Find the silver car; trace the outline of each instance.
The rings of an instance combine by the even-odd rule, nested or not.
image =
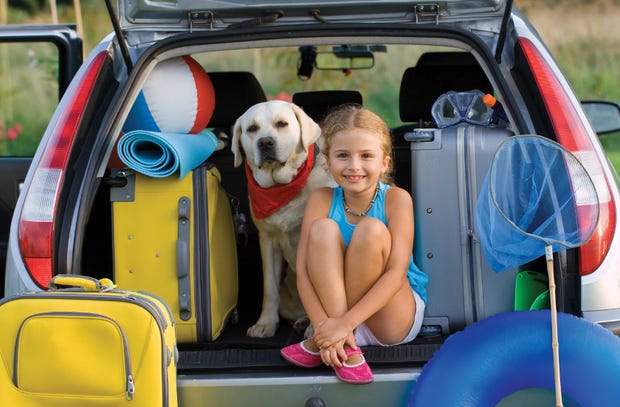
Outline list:
[[[238,300],[235,313],[217,339],[179,344],[178,389],[180,406],[225,405],[331,406],[336,405],[406,405],[426,363],[455,336],[491,317],[526,307],[531,308],[548,287],[548,266],[543,253],[499,273],[492,268],[482,247],[477,206],[496,152],[505,141],[521,135],[536,135],[558,144],[576,156],[596,191],[597,218],[590,237],[582,244],[556,249],[553,256],[556,310],[602,326],[617,334],[620,330],[620,194],[618,178],[606,158],[589,117],[606,117],[605,131],[618,130],[619,106],[590,102],[586,112],[536,31],[510,0],[392,1],[230,1],[192,0],[167,2],[118,0],[114,29],[87,57],[57,107],[29,169],[13,215],[7,250],[5,296],[45,289],[54,274],[76,274],[115,279],[115,254],[119,249],[114,228],[114,206],[132,170],[119,171],[117,144],[129,115],[159,63],[190,54],[210,76],[215,100],[213,115],[206,127],[218,136],[221,147],[207,159],[221,174],[221,184],[228,194],[237,237]],[[235,166],[230,144],[233,122],[254,103],[280,98],[298,104],[318,123],[332,107],[345,103],[359,103],[381,115],[391,128],[394,146],[395,182],[412,193],[416,222],[414,256],[417,264],[429,275],[428,300],[421,334],[413,342],[393,347],[368,347],[363,351],[376,376],[374,384],[354,387],[339,382],[328,368],[301,369],[288,364],[280,357],[279,349],[303,337],[282,319],[273,338],[251,338],[244,334],[260,314],[262,277],[258,235],[250,217],[246,173]],[[486,122],[477,122],[461,114],[454,123],[442,123],[432,106],[447,92],[467,93],[476,89],[498,100]],[[462,378],[486,364],[482,359],[467,365],[453,364]],[[183,106],[173,92],[158,96]],[[192,295],[203,296],[196,285]]]

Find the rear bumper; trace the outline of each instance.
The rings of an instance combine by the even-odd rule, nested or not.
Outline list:
[[[179,407],[192,406],[197,407],[215,405],[237,406],[258,405],[262,406],[345,405],[353,405],[394,406],[407,404],[413,387],[421,372],[421,368],[373,369],[375,380],[373,384],[356,386],[340,382],[328,368],[306,369],[296,369],[283,372],[256,373],[258,372],[236,373],[178,375],[178,386]]]

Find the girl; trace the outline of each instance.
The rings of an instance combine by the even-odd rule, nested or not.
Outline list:
[[[386,123],[373,112],[356,105],[346,105],[327,115],[322,126],[328,168],[339,187],[317,189],[311,194],[305,210],[297,256],[297,286],[305,309],[314,328],[313,338],[281,349],[282,356],[293,364],[305,367],[317,366],[323,363],[332,366],[339,378],[348,383],[361,384],[373,382],[373,376],[358,346],[371,345],[395,345],[413,340],[421,328],[425,305],[427,276],[415,266],[412,255],[414,225],[412,200],[408,192],[391,184],[392,156],[391,138]]]

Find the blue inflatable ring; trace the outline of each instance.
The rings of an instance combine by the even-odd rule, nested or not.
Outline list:
[[[554,380],[551,341],[551,323],[549,310],[504,313],[483,320],[469,326],[462,331],[451,335],[424,368],[411,394],[409,405],[418,407],[493,406],[512,393],[529,388],[541,388],[554,389]],[[598,325],[568,314],[558,313],[558,330],[562,392],[582,406],[601,406],[618,405],[620,398],[620,338]]]

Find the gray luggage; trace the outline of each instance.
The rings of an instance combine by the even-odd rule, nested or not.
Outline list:
[[[412,157],[412,191],[415,215],[415,260],[419,267],[429,276],[427,305],[424,324],[426,330],[437,331],[440,327],[444,334],[461,329],[465,326],[494,314],[514,310],[514,285],[516,270],[499,273],[494,272],[486,262],[475,232],[475,206],[479,192],[495,152],[502,141],[513,134],[506,128],[460,125],[441,129],[417,129],[405,135],[405,139],[411,142],[410,146]]]

